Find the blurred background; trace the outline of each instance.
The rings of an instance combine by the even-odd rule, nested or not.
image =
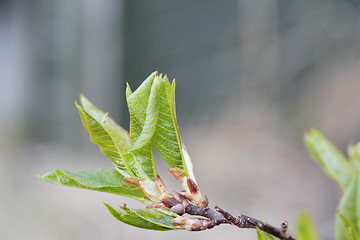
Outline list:
[[[131,207],[140,207],[139,203],[120,196],[50,185],[37,179],[34,173],[42,174],[55,169],[74,171],[89,170],[101,167],[111,168],[111,164],[100,153],[97,147],[90,142],[73,104],[81,91],[96,105],[106,111],[122,125],[128,127],[128,115],[125,102],[125,83],[129,82],[133,90],[152,72],[157,70],[177,80],[177,113],[183,140],[186,144],[194,163],[195,172],[203,193],[208,195],[211,206],[218,205],[234,213],[245,214],[265,220],[275,225],[286,219],[293,231],[298,212],[305,210],[310,213],[324,240],[333,240],[333,219],[340,194],[338,187],[326,177],[310,158],[302,142],[303,134],[310,127],[317,127],[341,149],[360,140],[360,3],[355,0],[247,0],[189,0],[175,1],[155,0],[151,1],[91,0],[0,0],[0,72],[1,76],[0,99],[0,239],[72,240],[111,239],[218,239],[225,236],[229,239],[256,239],[255,231],[223,226],[197,233],[183,231],[157,232],[136,229],[119,222],[109,214],[102,203],[106,202],[116,206],[125,202]],[[160,164],[161,174],[171,181],[164,165]]]

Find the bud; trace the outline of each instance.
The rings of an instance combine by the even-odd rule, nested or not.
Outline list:
[[[168,197],[166,196],[162,198],[161,201],[165,206],[169,207],[169,208],[174,206],[178,204],[181,204],[181,202],[180,202],[173,197]]]
[[[187,180],[187,184],[190,194],[192,198],[192,202],[193,202],[199,207],[205,207],[208,205],[204,206],[203,202],[204,202],[202,198],[200,190],[198,186],[192,179],[188,178]]]
[[[123,178],[123,183],[127,185],[139,188],[144,194],[146,198],[152,201],[153,202],[158,202],[161,198],[162,194],[160,192],[158,187],[155,182],[149,179],[143,179],[136,177],[129,177],[127,178]]]
[[[186,211],[185,206],[184,208],[183,204],[179,203],[180,204],[177,204],[170,208],[171,211],[177,213],[179,215],[183,215]]]
[[[157,187],[158,191],[160,192],[162,196],[170,196],[170,194],[167,189],[164,182],[163,181],[159,175],[157,175],[154,182],[156,187]]]
[[[209,229],[215,226],[214,222],[211,221],[211,220],[203,218],[193,218],[195,217],[190,218],[178,217],[173,220],[173,224],[178,228],[180,229],[184,229],[190,231],[200,231],[204,230]]]
[[[169,170],[176,179],[181,185],[185,191],[186,192],[179,192],[180,194],[189,200],[197,206],[200,207],[205,207],[209,204],[208,203],[207,199],[203,200],[199,187],[193,179],[189,178],[183,170],[179,168],[170,168]]]
[[[170,172],[181,185],[182,187],[183,185],[184,188],[185,184],[187,177],[186,173],[181,169],[176,167],[172,168],[169,168],[169,170]]]
[[[186,204],[186,206],[189,204],[187,200],[187,198],[185,198],[182,194],[181,196],[180,192],[175,192],[174,191],[173,196],[177,201],[184,203],[182,204]]]

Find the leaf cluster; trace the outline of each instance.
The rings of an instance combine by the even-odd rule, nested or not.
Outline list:
[[[59,170],[53,171],[38,177],[49,183],[116,194],[132,198],[142,202],[148,206],[155,206],[159,208],[130,209],[122,206],[118,211],[106,203],[107,208],[114,217],[123,222],[139,228],[158,230],[171,230],[185,226],[175,226],[172,222],[178,215],[162,204],[163,198],[171,196],[158,174],[154,156],[154,149],[158,151],[161,157],[169,166],[171,171],[184,188],[184,194],[196,204],[201,204],[203,200],[199,191],[195,192],[190,189],[188,182],[197,185],[192,168],[192,163],[184,145],[181,140],[176,118],[175,105],[175,80],[171,84],[167,77],[154,72],[133,92],[127,83],[126,98],[130,115],[130,127],[129,132],[120,126],[106,113],[94,106],[84,95],[80,95],[80,104],[75,102],[84,127],[89,134],[90,140],[99,146],[101,152],[111,161],[115,168],[114,170],[106,169],[100,169],[83,172],[71,172]]]
[[[176,117],[175,102],[175,81],[170,82],[167,77],[154,72],[133,92],[127,83],[126,98],[130,115],[130,127],[129,132],[120,126],[106,113],[94,106],[84,95],[80,95],[80,103],[74,102],[77,108],[84,127],[89,134],[90,140],[99,146],[100,150],[110,161],[114,165],[114,169],[99,169],[81,172],[71,172],[60,170],[56,170],[38,177],[44,181],[54,184],[104,192],[125,196],[135,199],[145,204],[147,208],[139,209],[131,209],[124,206],[117,209],[109,205],[105,204],[110,213],[121,222],[140,228],[163,231],[176,229],[199,230],[204,230],[215,224],[211,219],[199,218],[187,218],[182,216],[189,203],[206,213],[207,199],[202,197],[194,175],[191,160],[181,139]],[[305,133],[305,143],[311,155],[329,177],[338,183],[344,193],[338,207],[335,223],[335,235],[337,240],[354,240],[359,239],[360,231],[360,144],[348,147],[348,158],[319,132],[314,128]],[[170,194],[161,178],[158,174],[154,154],[155,149],[168,165],[171,172],[183,188],[183,191]],[[319,236],[308,214],[300,213],[296,229],[296,236],[298,240],[320,240]],[[259,240],[272,240],[274,236],[257,228],[257,235]]]
[[[311,129],[305,133],[305,143],[312,157],[327,175],[337,183],[343,192],[342,197],[338,206],[335,221],[335,238],[338,240],[352,240],[359,239],[360,233],[360,143],[348,147],[348,157],[346,156],[327,139],[318,131],[315,129]]]

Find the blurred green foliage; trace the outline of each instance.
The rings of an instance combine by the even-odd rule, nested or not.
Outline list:
[[[335,222],[335,236],[337,240],[350,240],[357,239],[360,234],[360,172],[358,167],[360,163],[359,152],[359,144],[348,148],[349,155],[348,158],[318,131],[314,129],[311,129],[305,133],[305,143],[310,153],[314,159],[328,176],[338,183],[343,192],[342,197],[338,206]],[[305,234],[306,231],[298,229],[300,235]],[[306,238],[310,240],[314,238]]]

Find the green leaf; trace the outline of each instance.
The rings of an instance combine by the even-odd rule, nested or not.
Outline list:
[[[148,100],[146,109],[138,108],[137,107],[135,113],[139,112],[143,114],[145,109],[145,117],[144,121],[138,120],[139,123],[141,123],[141,130],[140,134],[136,137],[135,141],[132,146],[132,150],[139,149],[146,145],[150,143],[154,134],[158,117],[158,113],[159,109],[158,105],[159,101],[159,95],[160,77],[156,76],[151,86],[150,94]],[[134,98],[140,96],[136,94],[137,91],[129,97],[129,108],[131,104],[132,106],[132,102],[137,102],[139,98]],[[133,113],[135,111],[130,111]]]
[[[349,187],[345,192],[339,204],[338,211],[339,214],[336,216],[335,223],[335,235],[337,240],[342,240],[346,239],[347,233],[347,225],[343,223],[345,218],[347,223],[348,222],[352,223],[355,232],[360,236],[360,175],[353,178],[351,183]]]
[[[164,231],[173,230],[176,228],[173,224],[173,219],[179,216],[178,215],[170,211],[165,210],[161,209],[150,208],[144,209],[135,209],[121,208],[126,212],[118,211],[109,205],[105,203],[106,206],[112,215],[120,221],[135,227],[146,229]]]
[[[56,170],[48,173],[42,176],[37,176],[42,180],[49,183],[66,186],[79,188],[98,191],[110,193],[130,197],[143,202],[149,202],[144,197],[142,191],[137,188],[133,187],[123,184],[123,176],[119,172],[115,170],[105,169],[95,169],[97,170],[70,173],[72,172],[60,170]]]
[[[163,78],[161,78],[161,83],[159,101],[159,114],[156,129],[154,136],[154,146],[158,151],[160,155],[168,164],[172,168],[176,167],[184,170],[187,175],[195,181],[195,177],[193,173],[192,164],[189,156],[181,140],[178,125],[176,118],[175,95],[175,79],[171,84],[166,76]]]
[[[338,183],[342,190],[345,190],[349,184],[351,179],[354,174],[354,170],[350,163],[342,153],[329,141],[319,132],[314,129],[312,129],[305,133],[305,143],[311,155],[316,162],[322,167],[323,171]]]
[[[150,96],[151,91],[151,87],[157,73],[158,72],[154,72],[137,88],[135,92],[131,91],[129,84],[127,84],[126,94],[128,106],[130,114],[130,138],[134,143],[139,137],[141,135],[143,126],[146,119],[146,112]]]
[[[338,212],[337,215],[342,221],[344,226],[346,236],[346,240],[358,240],[359,238],[358,239],[359,234],[356,232],[356,228],[354,224],[348,219],[345,216]]]
[[[257,237],[258,235],[258,240],[275,240],[273,236],[272,235],[261,230],[257,227],[256,226]]]
[[[130,131],[129,135],[132,143],[131,151],[139,162],[143,168],[145,173],[150,179],[154,180],[157,174],[152,144],[151,140],[154,134],[158,113],[158,102],[159,82],[156,76],[157,72],[154,72],[140,85],[136,91],[132,93],[129,85],[127,85],[126,93],[130,117]]]
[[[320,240],[319,236],[314,225],[309,216],[307,213],[303,212],[298,216],[296,234],[296,239],[299,240]]]
[[[105,113],[100,110],[93,105],[82,94],[80,97],[81,102],[84,107],[81,107],[76,101],[75,104],[78,109],[83,124],[85,128],[88,132],[91,140],[93,143],[98,144],[102,153],[111,160],[111,161],[120,171],[120,172],[126,176],[134,176],[133,169],[130,168],[129,164],[126,163],[124,156],[130,148],[130,140],[127,131],[122,128],[115,123],[115,121],[110,118],[107,113]]]

